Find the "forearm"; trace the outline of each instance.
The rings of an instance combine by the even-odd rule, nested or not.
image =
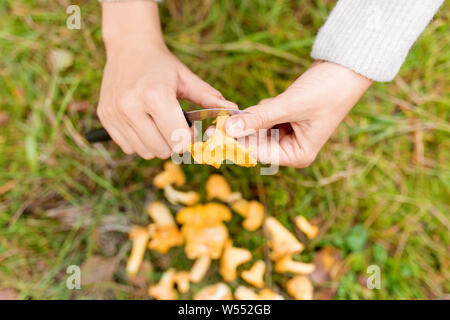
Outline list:
[[[107,50],[118,47],[137,42],[149,43],[157,45],[164,45],[164,42],[161,29],[157,2],[151,1],[126,1],[122,2],[102,2],[102,31],[104,43]]]
[[[435,13],[443,2],[442,0],[339,0],[326,22],[319,32],[314,44],[311,56],[316,59],[330,61],[347,67],[371,79],[378,81],[389,81],[394,78],[413,44],[430,21]]]

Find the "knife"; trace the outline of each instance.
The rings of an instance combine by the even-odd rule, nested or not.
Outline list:
[[[218,108],[213,108],[209,109],[203,109],[185,112],[183,109],[183,113],[187,122],[190,127],[194,121],[199,121],[204,120],[210,118],[214,118],[218,116],[229,115],[233,115],[243,113],[246,111],[236,109]],[[111,140],[111,138],[108,133],[104,128],[100,127],[101,128],[94,129],[86,133],[85,136],[86,140],[91,143],[99,142],[103,142]]]

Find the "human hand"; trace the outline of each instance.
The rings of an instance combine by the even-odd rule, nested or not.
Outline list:
[[[263,100],[257,105],[246,109],[247,113],[231,117],[226,124],[226,130],[228,135],[238,138],[248,136],[257,133],[259,139],[253,139],[249,147],[255,149],[255,155],[260,162],[276,164],[294,167],[307,167],[314,161],[319,151],[351,109],[370,86],[372,81],[342,66],[330,62],[316,61],[284,92],[276,97]],[[279,129],[279,139],[261,139],[261,134],[270,136],[273,129]],[[258,133],[258,129],[269,129],[268,132]],[[247,143],[252,140],[247,138]]]
[[[195,75],[166,48],[160,31],[156,5],[152,3],[132,2],[134,3],[104,4],[104,35],[107,54],[107,61],[104,71],[100,98],[97,112],[99,119],[114,141],[128,154],[136,153],[145,159],[158,158],[167,159],[173,152],[180,153],[185,151],[192,139],[192,133],[184,117],[178,99],[185,99],[204,107],[223,107],[238,108],[235,104],[225,100],[221,93]],[[125,19],[119,27],[117,19],[123,19],[124,14],[129,19],[134,18],[133,24],[129,24]],[[127,30],[126,34],[121,34],[121,29],[134,28],[138,24],[141,29]],[[146,21],[151,21],[152,25],[145,26]],[[142,18],[142,24],[137,23]],[[173,135],[177,129],[177,136]]]

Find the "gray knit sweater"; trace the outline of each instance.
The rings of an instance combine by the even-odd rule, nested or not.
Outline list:
[[[316,37],[311,54],[314,59],[325,60],[345,66],[366,77],[376,81],[390,81],[395,77],[406,57],[411,47],[428,24],[444,1],[445,0],[339,0]],[[159,2],[163,0],[153,0]]]
[[[311,55],[314,59],[330,61],[347,67],[375,81],[389,81],[394,78],[406,57],[411,47],[430,21],[444,0],[339,0],[319,32],[314,43]]]

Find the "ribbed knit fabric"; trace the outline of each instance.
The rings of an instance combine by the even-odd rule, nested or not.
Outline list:
[[[339,0],[325,23],[320,30],[315,40],[311,54],[312,58],[333,62],[349,68],[356,72],[376,81],[390,81],[394,78],[406,57],[411,47],[430,21],[444,0]]]

